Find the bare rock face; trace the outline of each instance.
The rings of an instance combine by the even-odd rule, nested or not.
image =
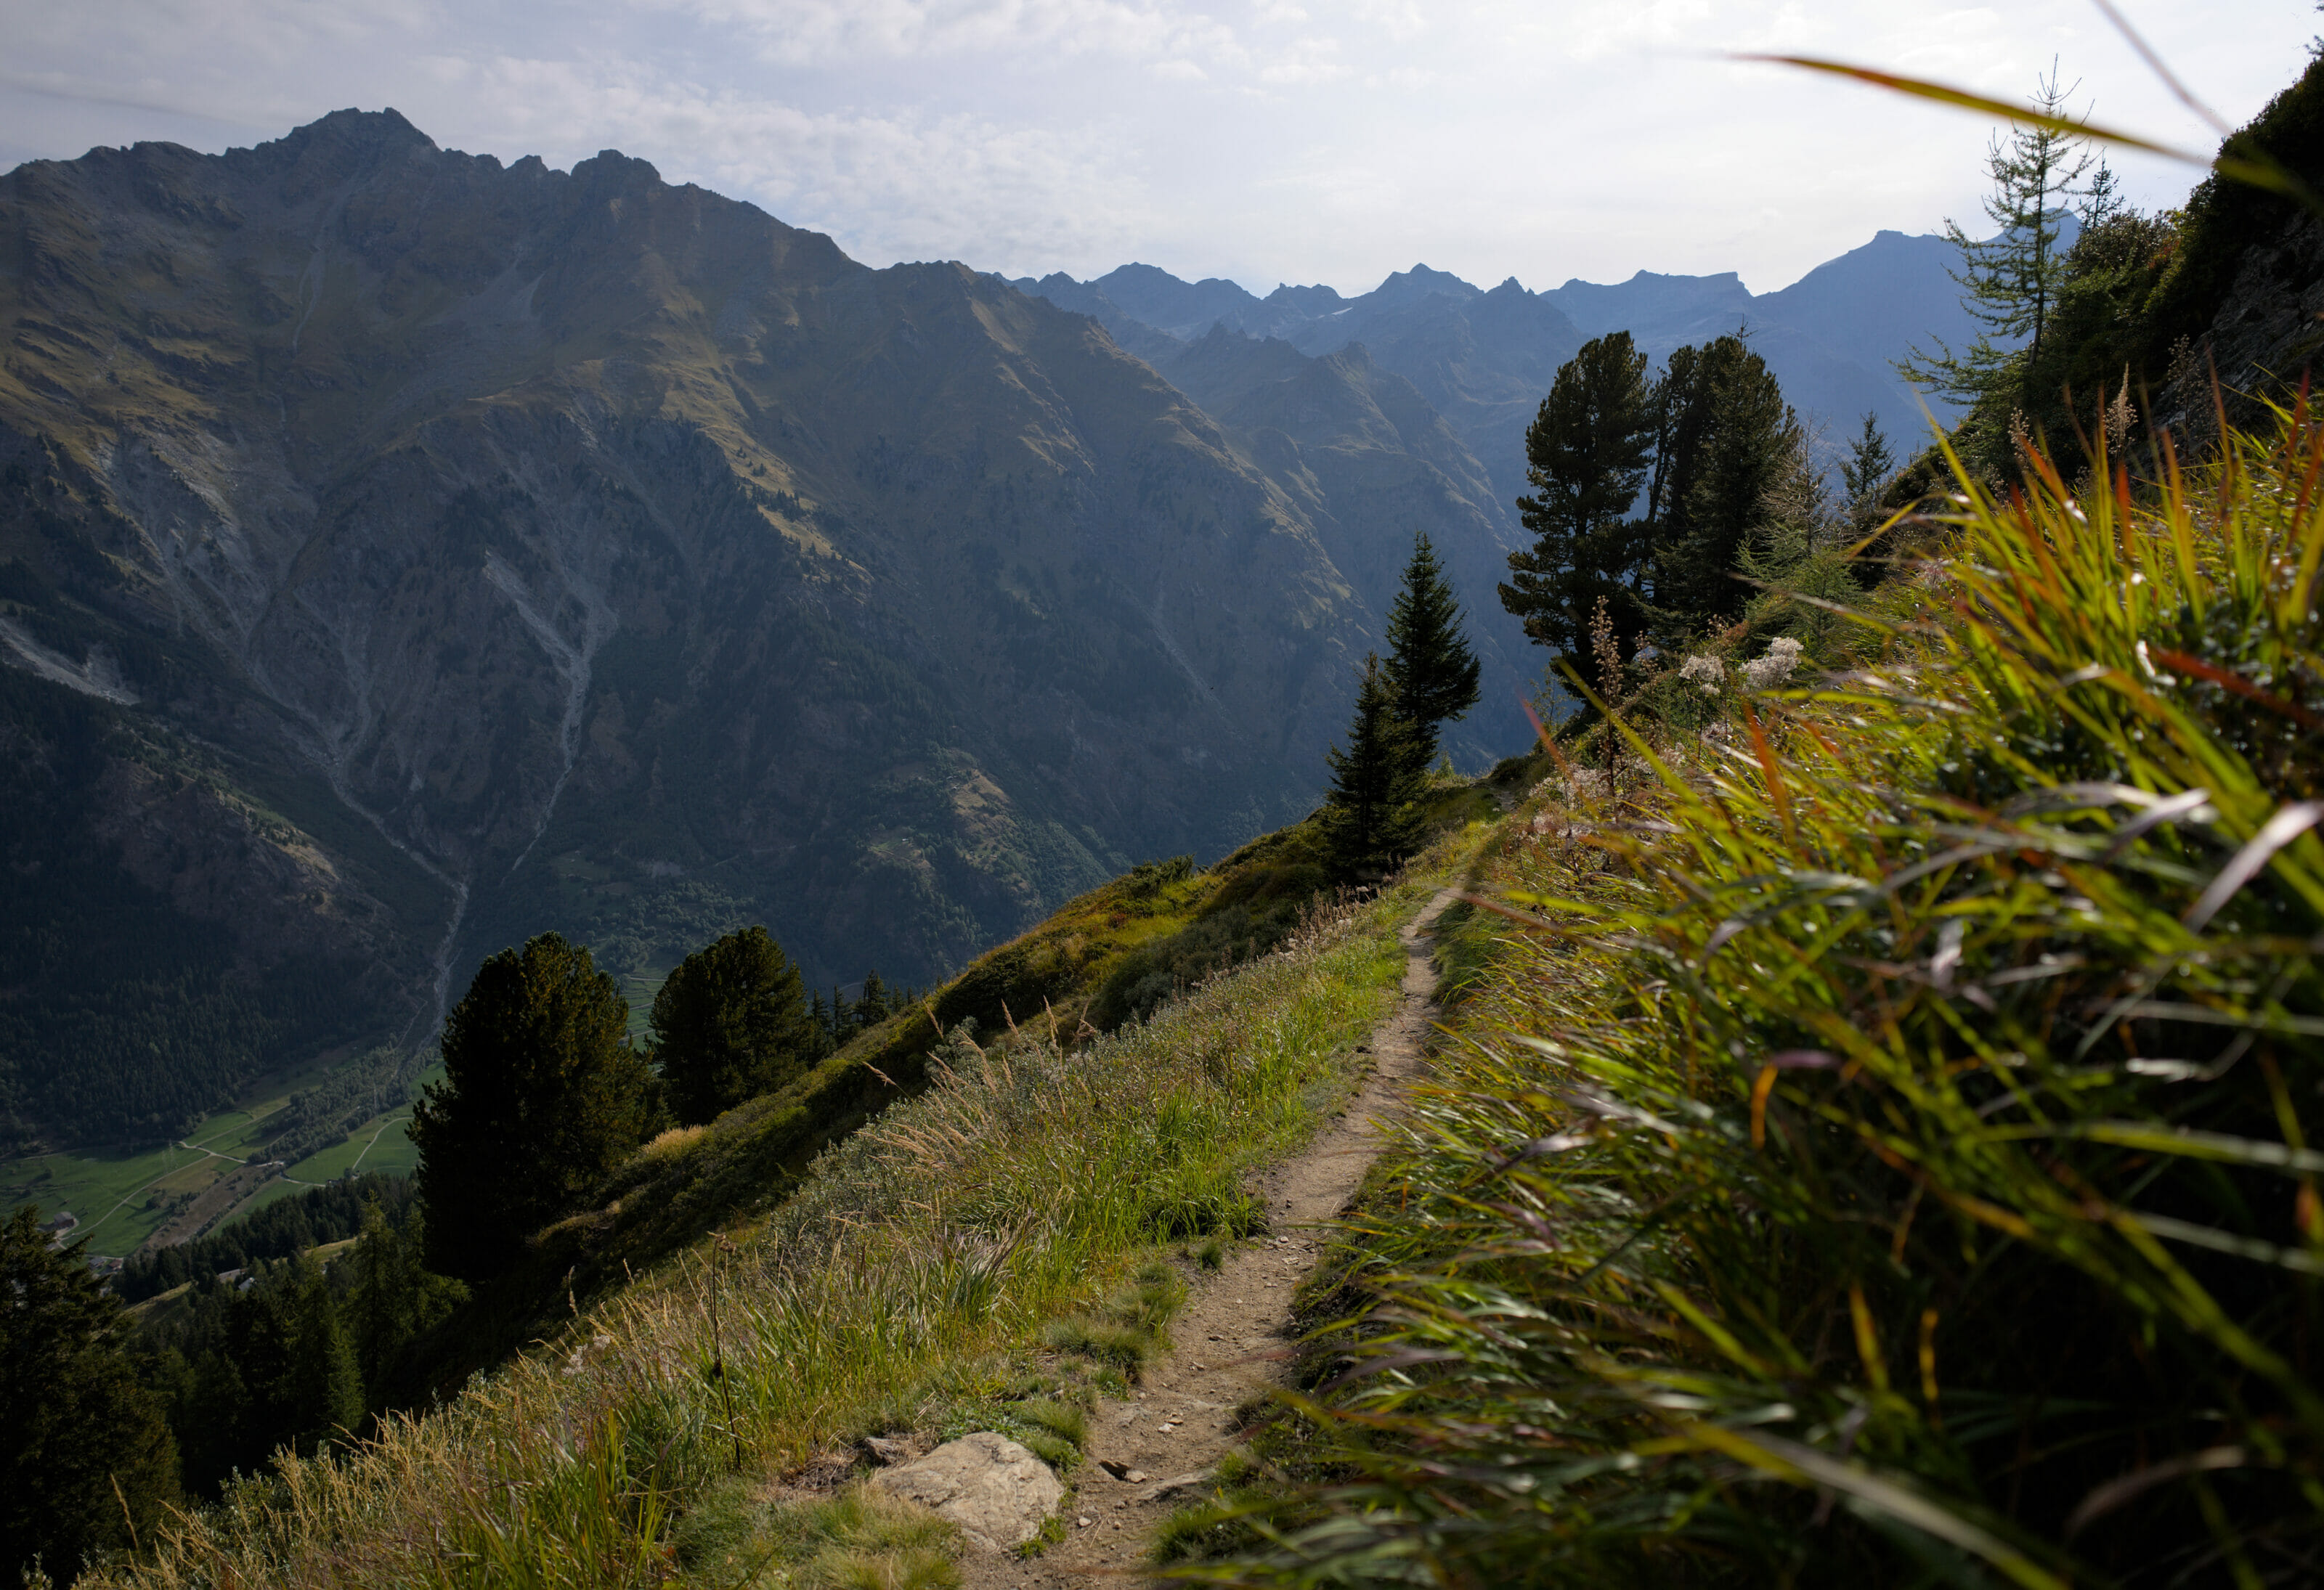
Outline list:
[[[2187,357],[2185,370],[2175,369],[2164,400],[2200,423],[2212,402],[2212,371],[2227,395],[2230,420],[2246,426],[2259,419],[2260,403],[2244,394],[2289,395],[2324,345],[2324,227],[2314,216],[2297,215],[2273,239],[2248,249],[2240,261],[2232,286],[2213,320],[2203,354]]]
[[[952,1441],[909,1463],[875,1474],[868,1483],[878,1489],[928,1507],[958,1525],[972,1543],[982,1549],[1000,1553],[1033,1539],[1065,1493],[1063,1485],[1046,1463],[1026,1448],[997,1433],[985,1430]]]

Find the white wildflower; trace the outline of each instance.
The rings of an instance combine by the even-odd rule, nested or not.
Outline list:
[[[1745,664],[1743,670],[1748,686],[1757,692],[1775,688],[1788,680],[1800,661],[1803,649],[1801,642],[1790,637],[1780,637],[1771,641],[1766,654]]]
[[[1726,672],[1722,664],[1717,657],[1706,655],[1688,655],[1678,672],[1682,680],[1693,683],[1707,695],[1717,695],[1723,683]]]

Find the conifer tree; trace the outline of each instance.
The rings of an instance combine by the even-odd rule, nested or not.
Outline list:
[[[313,1260],[301,1258],[298,1263],[295,1324],[297,1331],[284,1401],[290,1425],[289,1440],[301,1456],[310,1456],[329,1442],[347,1440],[359,1432],[366,1406],[354,1345],[343,1325],[328,1283]]]
[[[884,1021],[892,1012],[885,985],[874,968],[867,972],[859,995],[852,1008],[852,1016],[855,1032],[866,1031]]]
[[[420,1260],[424,1246],[424,1216],[414,1209],[401,1226],[389,1219],[375,1196],[367,1203],[360,1239],[349,1258],[355,1280],[342,1309],[363,1384],[374,1405],[382,1400],[404,1345],[438,1323],[466,1294],[459,1282],[427,1272]]]
[[[800,974],[762,925],[727,934],[686,958],[659,990],[650,1017],[654,1056],[670,1096],[672,1111],[681,1125],[702,1125],[744,1100],[781,1087],[815,1062],[816,1041]]]
[[[1961,268],[1951,274],[1964,290],[1963,307],[1985,328],[1968,349],[1958,352],[1940,341],[1932,353],[1915,348],[1896,367],[1903,379],[1972,405],[1991,395],[2024,401],[2029,373],[2043,354],[2044,341],[2067,272],[2067,253],[2060,246],[2063,222],[2091,165],[2091,157],[2074,136],[2049,126],[2022,126],[1989,142],[1987,163],[1992,187],[1983,209],[1999,232],[1988,240],[1974,240],[1949,217],[1944,234],[1960,253]],[[2030,104],[2044,116],[2060,117],[2071,90],[2060,87],[2054,63],[2051,76],[2039,78]],[[2094,202],[2102,207],[2116,204],[2111,172],[2107,172]]]
[[[28,1206],[0,1223],[0,1582],[14,1583],[37,1557],[55,1578],[69,1581],[89,1551],[131,1547],[133,1529],[149,1533],[178,1494],[178,1458],[160,1403],[138,1381],[124,1345],[124,1307],[93,1278],[81,1245],[54,1248]]]
[[[252,1473],[264,1456],[268,1444],[252,1433],[254,1402],[235,1359],[223,1341],[215,1341],[195,1356],[182,1399],[172,1411],[171,1422],[182,1443],[185,1484],[198,1494],[209,1494],[235,1469]]]
[[[1412,727],[1398,710],[1396,695],[1375,656],[1368,656],[1345,749],[1326,751],[1333,783],[1327,797],[1325,836],[1335,872],[1349,879],[1377,879],[1412,850],[1418,829],[1412,804],[1419,792],[1418,774],[1412,750]]]
[[[1840,464],[1844,494],[1851,515],[1860,519],[1873,510],[1881,491],[1896,471],[1896,460],[1874,412],[1868,411],[1863,417],[1861,431],[1851,440],[1849,455]]]
[[[587,951],[551,932],[487,959],[446,1025],[441,1044],[446,1078],[429,1086],[415,1108],[410,1135],[420,1153],[416,1178],[426,1216],[427,1268],[472,1282],[490,1279],[514,1260],[530,1234],[576,1208],[583,1196],[637,1148],[651,1119],[651,1073],[625,1040],[628,1006],[613,979],[595,969]]]
[[[1386,628],[1390,654],[1384,670],[1399,708],[1413,730],[1414,755],[1424,769],[1435,759],[1441,723],[1460,718],[1479,701],[1480,665],[1466,639],[1461,610],[1425,533],[1418,533]]]
[[[1764,514],[1766,499],[1800,427],[1773,373],[1739,335],[1674,353],[1655,395],[1656,459],[1645,542],[1652,547],[1654,605],[1659,620],[1680,629],[1723,623],[1739,616],[1750,592],[1730,576]]]
[[[1533,547],[1508,555],[1511,579],[1497,588],[1503,607],[1522,620],[1527,637],[1569,660],[1587,657],[1591,619],[1600,596],[1608,598],[1625,636],[1637,636],[1647,622],[1637,584],[1646,547],[1627,519],[1646,478],[1655,425],[1646,358],[1624,331],[1589,341],[1557,373],[1526,436],[1527,474],[1535,494],[1517,500],[1522,524],[1536,538]]]

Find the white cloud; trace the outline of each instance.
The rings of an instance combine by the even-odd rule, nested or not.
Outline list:
[[[1136,0],[655,0],[715,28],[728,28],[753,41],[769,59],[785,63],[825,65],[872,59],[1036,51],[1132,56],[1234,49],[1231,32],[1200,14],[1158,0],[1142,4]]]
[[[1886,225],[1918,232],[1976,211],[1987,126],[1981,119],[1730,57],[1738,52],[1803,51],[1889,66],[2015,97],[2056,57],[2107,122],[2200,145],[2210,137],[2144,70],[2087,0],[1941,6],[1904,0],[374,0],[356,6],[281,0],[0,0],[0,163],[156,136],[212,149],[272,135],[340,106],[395,106],[446,145],[564,164],[611,146],[835,236],[862,259],[959,257],[983,268],[1091,274],[1133,257],[1184,272],[1366,287],[1419,259],[1483,282],[1738,269],[1756,289],[1777,286]],[[2246,117],[2300,69],[2314,23],[2307,0],[2122,0],[2166,56],[2233,120]],[[2174,202],[2194,174],[2152,161],[2118,161],[2137,200]]]

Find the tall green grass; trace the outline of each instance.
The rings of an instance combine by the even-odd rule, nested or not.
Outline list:
[[[1009,1402],[1015,1425],[1069,1458],[1078,1415],[1002,1362],[1030,1350],[1047,1320],[1095,1309],[1130,1282],[1128,1321],[1150,1331],[1176,1295],[1170,1276],[1139,1273],[1160,1245],[1264,1218],[1245,1191],[1250,1172],[1298,1144],[1353,1085],[1356,1046],[1393,1003],[1406,959],[1393,931],[1425,894],[1417,882],[1372,905],[1321,907],[1281,951],[1212,980],[1145,1023],[1070,1052],[1028,1031],[983,1049],[959,1038],[931,1057],[932,1084],[822,1155],[795,1195],[767,1217],[688,1250],[599,1309],[576,1309],[562,1336],[429,1413],[392,1421],[377,1439],[237,1485],[220,1508],[182,1517],[139,1561],[112,1564],[89,1582],[171,1590],[199,1585],[623,1585],[663,1583],[676,1564],[675,1520],[703,1498],[732,1492],[739,1443],[743,1486],[761,1489],[862,1433],[906,1425],[934,1439],[954,1419]],[[770,1552],[789,1526],[770,1512]],[[850,1582],[831,1561],[816,1573]]]
[[[1878,664],[1803,690],[1733,698],[1729,737],[1632,735],[1657,777],[1643,794],[1556,813],[1504,855],[1494,890],[1505,928],[1395,1177],[1360,1233],[1374,1301],[1350,1327],[1353,1362],[1309,1404],[1347,1481],[1273,1513],[1266,1551],[1194,1572],[1238,1583],[1501,1585],[2272,1585],[2324,1576],[2324,1389],[2318,1377],[2324,1096],[2324,428],[2297,411],[2191,475],[2163,455],[2143,483],[2111,465],[2077,486],[2036,456],[2006,501],[1960,477],[1941,556],[1885,589]]]

